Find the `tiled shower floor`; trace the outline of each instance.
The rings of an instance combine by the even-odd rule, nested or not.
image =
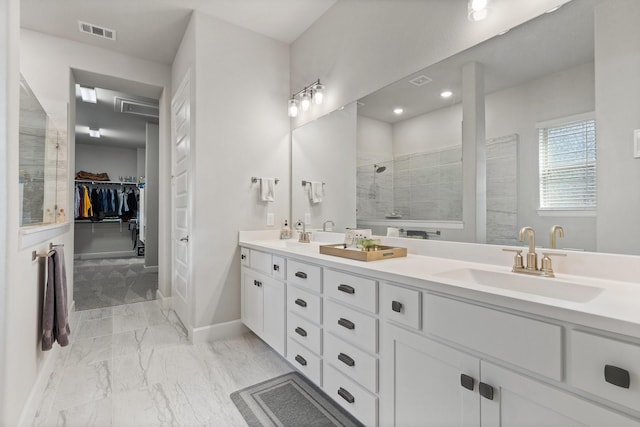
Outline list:
[[[79,260],[74,260],[74,297],[76,310],[88,310],[97,308],[108,307],[151,300],[155,299],[158,286],[158,272],[144,272],[144,258],[139,258],[122,258]]]

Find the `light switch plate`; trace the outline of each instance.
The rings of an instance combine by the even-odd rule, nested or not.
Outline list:
[[[267,226],[274,226],[274,213],[267,213]]]
[[[311,217],[310,213],[305,213],[304,216],[304,221],[306,225],[307,223],[307,225],[311,223]]]
[[[640,129],[636,129],[635,131],[634,129],[634,158],[640,158]]]

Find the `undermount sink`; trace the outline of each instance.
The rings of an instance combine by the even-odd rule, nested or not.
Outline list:
[[[603,290],[602,288],[574,283],[552,278],[529,276],[524,274],[499,272],[467,268],[451,270],[436,274],[436,276],[449,279],[520,292],[569,301],[585,303],[592,300],[600,294]]]

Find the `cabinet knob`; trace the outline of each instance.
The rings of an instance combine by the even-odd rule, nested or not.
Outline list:
[[[256,280],[254,280],[254,285],[258,287],[261,287],[262,285],[262,283],[260,281]]]
[[[241,259],[244,260],[246,259],[246,255],[245,254],[241,254]]]
[[[307,332],[302,328],[300,327],[296,327],[295,330],[295,332],[299,335],[303,337],[305,337],[307,336]]]
[[[347,355],[343,353],[340,353],[338,356],[338,360],[339,360],[348,366],[352,367],[355,365],[355,361],[352,358]]]
[[[275,271],[279,271],[280,269],[279,265],[275,264],[273,266],[273,270]]]
[[[479,385],[479,391],[481,396],[489,400],[493,400],[494,396],[494,388],[486,383],[480,382]]]
[[[475,382],[474,378],[465,374],[461,374],[460,379],[462,387],[463,387],[471,391],[475,390],[474,389]]]
[[[343,388],[341,386],[338,391],[338,395],[339,395],[345,400],[349,403],[352,404],[355,402],[355,399],[353,395]]]
[[[303,279],[307,279],[307,274],[303,272],[299,271],[295,273],[295,276]]]
[[[345,293],[350,294],[355,294],[355,289],[351,286],[345,284],[341,284],[338,286],[338,290]]]
[[[307,361],[301,356],[296,354],[295,359],[300,365],[305,366],[307,365]]]
[[[344,328],[352,330],[355,329],[355,324],[347,319],[341,318],[338,321],[338,325],[343,326]]]
[[[402,311],[403,305],[401,302],[396,301],[392,301],[392,311],[399,313]]]
[[[307,302],[301,299],[296,299],[295,302],[295,304],[300,306],[304,308],[308,307],[307,306]]]
[[[617,386],[623,388],[630,388],[630,376],[629,371],[612,365],[605,365],[604,371],[605,381],[609,383]]]

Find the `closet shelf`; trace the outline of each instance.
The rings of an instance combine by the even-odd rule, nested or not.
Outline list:
[[[82,180],[75,180],[74,179],[75,183],[79,183],[100,184],[111,184],[126,185],[130,185],[137,186],[138,184],[137,182],[133,182],[115,181],[102,181]]]
[[[95,221],[96,220],[86,219],[77,219],[76,218],[75,223],[89,223],[93,224],[104,223],[119,223],[124,222],[119,218],[108,218],[110,219],[106,219]]]

